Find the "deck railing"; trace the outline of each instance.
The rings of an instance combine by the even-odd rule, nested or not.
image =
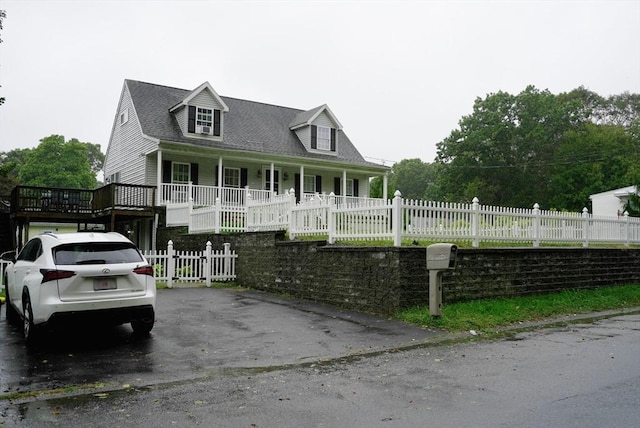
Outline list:
[[[109,209],[121,209],[128,210],[143,209],[155,206],[155,187],[147,186],[113,183],[94,190],[43,187],[33,186],[18,186],[13,189],[11,195],[11,212],[36,212],[82,214],[96,214]]]

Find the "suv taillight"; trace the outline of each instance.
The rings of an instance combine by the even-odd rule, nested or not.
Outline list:
[[[153,276],[154,272],[152,266],[148,265],[144,266],[138,267],[133,270],[133,272],[137,274]]]
[[[43,277],[41,283],[43,283],[56,280],[69,278],[77,274],[72,271],[61,270],[45,269],[39,269]]]

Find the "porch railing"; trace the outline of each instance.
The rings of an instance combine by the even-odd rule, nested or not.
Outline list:
[[[251,189],[247,187],[243,188],[220,187],[201,185],[195,185],[191,183],[178,184],[172,183],[163,183],[161,186],[161,197],[159,201],[159,205],[173,205],[186,204],[192,202],[195,207],[208,207],[220,203],[224,206],[245,206],[248,196],[250,196],[253,200],[266,201],[272,197],[272,192],[267,190]]]

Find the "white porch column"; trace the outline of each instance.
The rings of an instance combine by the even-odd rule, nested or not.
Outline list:
[[[343,170],[342,187],[341,194],[343,198],[343,202],[346,202],[347,192],[347,171],[345,170]]]
[[[383,177],[383,188],[382,199],[386,200],[387,199],[388,185],[388,173],[385,173]]]
[[[301,202],[304,200],[304,166],[302,165],[301,164],[300,169],[299,193],[298,197]]]
[[[157,186],[156,205],[161,205],[162,201],[162,192],[163,188],[162,179],[162,151],[158,149],[157,154]]]
[[[218,189],[222,188],[223,186],[223,161],[222,157],[220,157],[218,163],[218,170],[217,185]],[[221,191],[219,190],[217,191],[218,195],[215,197],[220,197],[220,195]]]
[[[270,166],[270,190],[271,194],[273,194],[275,187],[274,180],[275,182],[275,172],[274,163],[271,163]]]

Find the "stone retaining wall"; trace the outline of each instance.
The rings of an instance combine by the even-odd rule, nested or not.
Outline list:
[[[221,248],[224,242],[229,242],[238,255],[236,268],[238,284],[245,287],[289,295],[361,311],[386,314],[417,305],[428,305],[428,272],[426,268],[426,249],[422,247],[354,247],[327,245],[325,241],[287,241],[282,233],[205,234],[195,235],[179,234],[176,229],[164,229],[158,232],[158,243],[173,240],[175,248],[181,250],[202,250],[207,241],[211,241],[214,249]],[[582,288],[640,283],[640,249],[565,248],[517,248],[471,249],[459,249],[456,270],[443,274],[443,303],[491,297],[514,296]]]

